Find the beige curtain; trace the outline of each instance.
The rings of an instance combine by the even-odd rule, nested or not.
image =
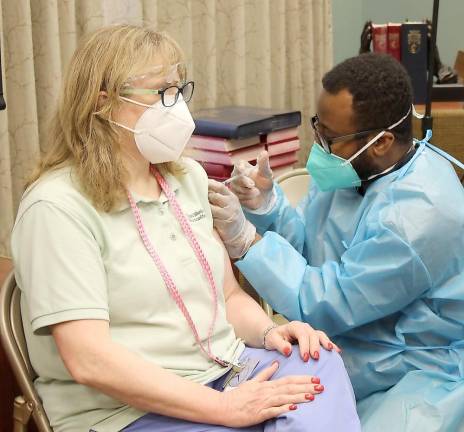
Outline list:
[[[301,164],[307,156],[310,137],[308,118],[315,110],[315,103],[323,73],[332,66],[332,21],[330,0],[0,0],[0,37],[2,41],[2,63],[7,110],[0,112],[0,255],[9,255],[9,237],[25,180],[36,162],[41,149],[45,149],[47,121],[53,108],[64,70],[81,36],[103,25],[126,22],[149,25],[172,35],[183,47],[190,66],[189,76],[195,80],[196,92],[191,105],[192,110],[229,104],[236,104],[301,110],[303,114]]]

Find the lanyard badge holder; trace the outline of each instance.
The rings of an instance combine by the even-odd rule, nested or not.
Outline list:
[[[260,361],[255,359],[250,358],[246,358],[238,367],[234,365],[227,375],[222,385],[222,389],[226,391],[231,390],[237,387],[242,383],[248,380],[253,373],[256,369]]]

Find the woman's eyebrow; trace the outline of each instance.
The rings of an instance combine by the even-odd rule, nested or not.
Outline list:
[[[171,82],[166,81],[168,80],[157,78],[159,79],[154,79],[148,80],[145,86],[150,88],[157,89],[162,89],[179,84],[180,80],[175,80]]]

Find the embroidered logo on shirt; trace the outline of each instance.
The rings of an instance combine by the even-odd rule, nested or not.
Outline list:
[[[189,220],[192,222],[196,222],[201,220],[202,219],[206,218],[206,215],[203,209],[196,211],[188,215]]]

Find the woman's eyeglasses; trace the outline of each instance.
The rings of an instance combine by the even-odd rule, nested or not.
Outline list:
[[[185,102],[189,102],[191,100],[194,90],[194,81],[190,81],[185,83],[180,86],[172,85],[163,89],[129,88],[123,88],[120,94],[124,96],[129,95],[160,95],[163,106],[168,107],[175,105],[178,100],[180,93]]]

